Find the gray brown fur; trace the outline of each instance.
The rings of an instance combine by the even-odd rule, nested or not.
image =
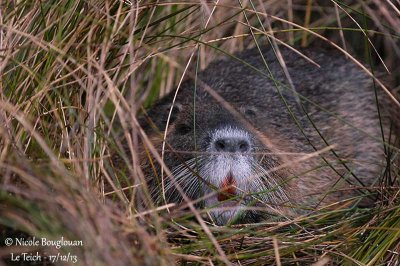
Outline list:
[[[199,80],[194,100],[194,80],[190,79],[184,83],[178,94],[167,136],[165,163],[176,175],[175,177],[190,199],[195,200],[208,194],[215,194],[209,198],[216,197],[222,181],[212,174],[218,175],[218,164],[214,164],[219,157],[227,168],[232,167],[239,177],[243,177],[242,169],[247,169],[247,162],[255,161],[268,172],[268,176],[250,178],[242,184],[247,191],[237,192],[237,201],[249,202],[253,199],[252,207],[257,207],[258,211],[233,212],[213,211],[210,205],[218,201],[204,200],[197,206],[209,209],[211,216],[218,225],[236,221],[248,222],[275,216],[284,216],[302,213],[306,209],[374,192],[361,187],[378,184],[386,165],[386,161],[372,78],[339,52],[315,48],[299,50],[322,67],[317,67],[288,49],[280,49],[296,90],[300,97],[296,99],[295,94],[290,88],[276,56],[270,48],[263,48],[263,54],[276,82],[272,82],[258,49],[246,50],[237,56],[250,64],[252,68],[233,58],[212,62],[209,67],[198,75]],[[249,134],[249,151],[242,154],[238,151],[230,153],[215,153],[215,141],[210,144],[210,133],[217,132],[224,134],[238,134],[233,143],[248,138],[241,133]],[[385,138],[388,143],[390,125],[400,111],[377,87]],[[173,95],[172,93],[161,100],[148,112],[160,131],[164,130]],[[143,159],[150,186],[156,195],[155,199],[163,203],[162,191],[146,160]],[[175,188],[171,178],[165,177],[166,197],[171,202],[181,202],[182,198]],[[206,88],[214,90],[228,103],[238,111],[240,117],[228,111],[208,93]],[[263,183],[277,184],[262,197],[257,195],[245,196],[256,191],[260,185],[253,178],[258,178]],[[398,124],[392,127],[392,144],[399,135]],[[329,145],[333,145],[337,156],[329,149],[315,128],[319,131]],[[149,135],[156,135],[148,124],[142,123]],[[323,149],[322,153],[305,159],[304,156]],[[198,170],[205,164],[214,169]],[[237,131],[217,131],[224,128],[230,128]],[[222,204],[223,208],[235,208],[235,206]],[[287,107],[277,91],[279,90],[286,101]],[[364,202],[372,201],[373,197],[365,197]],[[185,169],[189,164],[193,169]],[[296,117],[296,123],[290,113]],[[161,140],[157,145],[161,149]]]

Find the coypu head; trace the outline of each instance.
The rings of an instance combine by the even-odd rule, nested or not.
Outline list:
[[[167,134],[164,160],[168,168],[172,171],[172,176],[165,177],[163,186],[159,183],[154,189],[158,201],[163,202],[162,186],[165,192],[165,198],[167,202],[182,202],[182,197],[176,187],[176,182],[190,199],[198,202],[197,206],[206,210],[216,224],[222,225],[239,222],[253,222],[258,220],[266,214],[279,212],[281,202],[286,202],[288,198],[282,186],[282,181],[279,175],[279,171],[269,171],[279,165],[279,160],[261,140],[257,135],[257,123],[260,116],[259,110],[252,107],[246,107],[238,101],[229,103],[238,111],[235,115],[225,109],[210,97],[205,95],[199,95],[193,105],[193,97],[187,97],[185,101],[175,104]],[[161,108],[156,108],[151,111],[160,113]],[[165,125],[165,121],[158,126],[162,129]],[[170,106],[166,104],[163,108]]]

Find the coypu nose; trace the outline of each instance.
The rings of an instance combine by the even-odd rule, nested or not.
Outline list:
[[[249,152],[251,149],[251,135],[246,131],[242,129],[234,127],[227,126],[225,127],[221,127],[214,131],[211,136],[211,140],[209,144],[212,151],[221,152],[240,153]]]
[[[250,143],[244,138],[232,138],[227,137],[225,138],[221,138],[216,140],[214,144],[215,148],[218,152],[246,152],[250,150]]]

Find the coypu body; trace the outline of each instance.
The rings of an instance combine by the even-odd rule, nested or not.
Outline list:
[[[235,58],[229,58],[213,62],[203,71],[199,73],[196,82],[192,78],[182,84],[172,110],[165,141],[164,162],[173,174],[161,180],[160,167],[151,167],[145,158],[144,168],[154,198],[162,204],[166,201],[179,203],[184,201],[177,185],[183,190],[187,197],[209,213],[214,223],[222,225],[234,222],[251,222],[270,217],[283,217],[298,214],[317,207],[355,197],[367,203],[373,200],[372,192],[368,187],[378,183],[385,169],[386,159],[383,137],[388,142],[391,119],[384,103],[388,102],[386,95],[378,88],[378,100],[381,106],[379,117],[373,81],[362,69],[338,52],[319,49],[304,49],[299,51],[311,59],[313,63],[288,48],[280,49],[293,86],[289,85],[288,79],[273,50],[267,47],[262,49],[262,57],[258,49],[245,50]],[[174,96],[174,92],[162,99],[147,113],[161,133],[165,130]],[[161,150],[163,140],[149,123],[143,122],[142,127],[156,140],[156,146]],[[391,140],[399,135],[397,130]]]

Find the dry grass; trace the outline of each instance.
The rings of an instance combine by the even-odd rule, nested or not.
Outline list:
[[[400,214],[398,165],[388,162],[395,174],[383,176],[378,190],[381,201],[375,208],[363,210],[348,208],[344,201],[335,211],[320,212],[288,222],[263,223],[225,227],[213,226],[199,219],[201,210],[188,212],[181,208],[155,207],[146,211],[136,209],[133,195],[137,186],[143,183],[144,175],[141,169],[138,152],[141,140],[146,143],[149,153],[155,153],[150,142],[138,126],[137,117],[159,97],[176,88],[185,73],[204,68],[223,51],[228,54],[255,45],[255,41],[264,42],[268,39],[280,44],[315,45],[322,44],[341,47],[355,58],[361,58],[371,66],[390,70],[390,77],[398,83],[400,76],[400,30],[400,4],[397,0],[339,1],[289,1],[268,0],[167,2],[163,1],[95,1],[51,0],[47,1],[11,0],[0,2],[0,219],[2,238],[28,235],[53,239],[65,238],[83,240],[83,247],[64,247],[60,250],[40,248],[41,253],[70,252],[77,255],[79,265],[164,265],[187,262],[192,264],[285,265],[400,265]],[[9,262],[11,252],[21,252],[14,246],[0,248],[1,265]],[[125,169],[115,169],[110,161],[111,154],[120,153],[125,161]],[[124,154],[122,146],[128,142],[129,152]],[[32,253],[36,247],[27,247]]]

